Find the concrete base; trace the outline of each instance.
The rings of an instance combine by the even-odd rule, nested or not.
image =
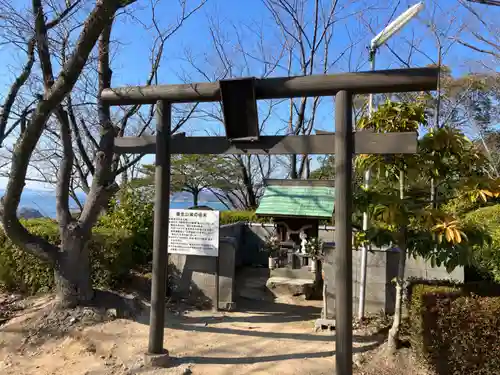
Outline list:
[[[314,273],[310,271],[308,266],[297,269],[293,269],[285,267],[283,268],[277,268],[270,271],[270,277],[278,277],[296,279],[303,279],[307,280],[309,279],[314,280]]]
[[[236,310],[236,302],[219,302],[219,310],[224,311],[232,311]]]
[[[266,281],[266,286],[274,295],[279,296],[297,296],[304,295],[307,300],[313,297],[314,291],[314,280],[308,279],[299,279],[280,277],[271,277]]]
[[[170,360],[169,353],[168,351],[164,349],[164,353],[158,354],[145,353],[144,358],[144,365],[147,367],[168,367]]]
[[[333,319],[316,319],[314,328],[316,332],[322,331],[326,330],[331,331],[335,330],[336,321]]]

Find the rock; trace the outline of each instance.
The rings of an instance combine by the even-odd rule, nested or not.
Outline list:
[[[297,296],[304,295],[306,299],[309,299],[313,292],[314,286],[314,281],[307,279],[295,279],[283,277],[270,277],[266,283],[266,287],[276,296]]]
[[[114,365],[114,361],[109,359],[108,359],[104,361],[104,365],[106,366],[110,366]]]
[[[165,349],[164,352],[160,354],[154,354],[146,353],[144,356],[144,362],[145,366],[150,367],[168,367],[170,361],[169,352]]]
[[[361,367],[364,362],[365,361],[363,356],[362,353],[355,353],[357,354],[353,354],[353,365],[356,367]]]

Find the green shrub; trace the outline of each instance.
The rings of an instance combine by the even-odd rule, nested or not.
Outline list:
[[[440,281],[423,284],[413,283],[410,293],[411,297],[409,309],[411,342],[412,346],[420,356],[427,360],[432,369],[439,374],[465,374],[472,375],[495,374],[500,373],[500,353],[497,349],[500,343],[500,286],[483,283],[466,284],[462,285],[447,281],[439,285]]]
[[[236,210],[232,211],[220,211],[220,224],[223,225],[230,224],[238,222],[243,222],[266,223],[272,223],[273,219],[270,217],[260,217],[255,214],[255,211],[247,210]],[[332,225],[331,219],[320,220],[320,225]]]
[[[133,248],[136,242],[136,238],[133,233],[126,229],[106,228],[98,227],[93,230],[92,238],[89,244],[92,275],[92,280],[94,287],[105,288],[113,288],[119,285],[129,273],[130,269],[134,267],[135,263]]]
[[[100,217],[98,227],[121,229],[127,230],[131,233],[133,238],[132,251],[133,261],[136,266],[140,266],[149,263],[152,259],[152,252],[154,221],[154,207],[151,189],[137,189],[125,189],[121,191],[117,199],[112,201],[106,214]]]
[[[411,283],[408,288],[408,303],[409,301],[408,311],[410,323],[409,329],[411,346],[419,355],[426,356],[426,337],[425,332],[426,328],[425,323],[423,318],[426,308],[424,296],[429,295],[436,295],[457,293],[461,293],[459,287],[451,285],[452,283],[445,285],[438,285],[437,281],[436,283],[421,284],[415,283]]]
[[[255,213],[255,211],[220,211],[220,225],[224,225],[229,224],[240,222],[252,222],[267,223],[271,223],[273,219],[266,217],[258,217]]]
[[[128,272],[133,264],[131,248],[133,241],[133,237],[129,231],[105,228],[94,229],[92,238],[89,244],[93,286],[103,288],[112,288],[121,282]],[[15,290],[27,293],[33,293],[50,290],[54,284],[53,268],[33,255],[17,248],[0,230],[0,286],[10,290]],[[51,243],[58,245],[60,241],[57,224],[52,220],[44,219],[24,220],[24,224],[31,233],[41,236]]]
[[[491,276],[491,278],[497,282],[500,282],[500,206],[499,204],[487,207],[484,207],[469,213],[465,217],[465,222],[485,227],[491,238],[491,243],[486,243],[482,246],[476,246],[473,250],[473,262],[478,270],[487,276]]]

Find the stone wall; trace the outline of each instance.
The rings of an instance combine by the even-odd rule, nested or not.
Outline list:
[[[376,249],[368,253],[367,260],[367,277],[365,301],[365,311],[371,313],[375,313],[383,311],[391,315],[394,311],[395,297],[395,287],[392,281],[397,276],[397,272],[399,255],[397,250],[389,249]],[[421,258],[415,259],[412,257],[408,257],[406,263],[405,276],[429,279],[450,279],[464,282],[464,269],[460,267],[454,270],[450,275],[444,267],[433,267]],[[333,250],[328,263],[323,265],[326,278],[327,302],[327,315],[330,319],[334,316],[335,306],[335,258]],[[353,310],[355,314],[358,308],[361,273],[361,251],[353,251]]]
[[[395,288],[391,281],[397,276],[398,253],[390,249],[375,249],[367,256],[367,274],[366,301],[365,308],[367,312],[375,312],[384,311],[391,314],[394,309]],[[243,265],[257,264],[267,266],[267,260],[258,249],[262,245],[267,234],[271,232],[274,226],[270,224],[248,223],[244,232],[246,246],[244,258],[250,262],[242,262]],[[406,263],[406,276],[430,279],[451,279],[464,282],[464,269],[460,267],[450,274],[442,267],[433,267],[421,258],[416,259],[409,257]],[[353,250],[353,311],[357,312],[361,274],[361,251]],[[335,310],[334,298],[335,282],[333,278],[329,280],[328,275],[334,276],[334,256],[332,265],[324,265],[327,282],[328,308],[330,316]],[[335,230],[334,226],[319,226],[319,237],[324,243],[334,242]]]
[[[262,266],[267,267],[267,256],[265,252],[260,251],[267,235],[272,232],[274,226],[270,224],[250,223],[236,223],[221,226],[220,230],[219,285],[219,309],[232,308],[235,301],[235,273],[237,268],[244,266]],[[217,267],[216,258],[170,254],[169,259],[169,284],[172,295],[179,296],[207,304],[211,304],[215,295],[215,275]],[[389,313],[393,313],[395,291],[391,281],[396,277],[398,254],[390,250],[376,249],[368,254],[366,301],[366,312],[378,312],[383,310]],[[433,279],[454,279],[460,281],[464,280],[464,268],[458,268],[451,275],[442,267],[434,268],[422,259],[408,258],[406,266],[406,276]],[[335,258],[332,253],[331,264],[324,264],[327,287],[327,300],[328,310],[330,317],[334,312]],[[353,311],[357,311],[357,304],[359,296],[360,270],[360,251],[353,251]],[[333,226],[319,226],[319,237],[325,242],[333,242],[335,231]]]
[[[235,296],[235,268],[238,246],[238,231],[243,226],[232,228],[236,237],[220,237],[219,258],[202,256],[174,254],[169,254],[169,292],[172,297],[185,299],[192,303],[202,305],[206,307],[214,307],[214,302],[217,298],[216,293],[216,277],[218,268],[219,289],[218,302],[219,309],[229,310],[234,308]]]

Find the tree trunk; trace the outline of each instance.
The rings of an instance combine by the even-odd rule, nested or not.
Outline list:
[[[87,244],[87,240],[75,233],[65,230],[63,236],[63,240],[61,244],[61,250],[55,263],[54,272],[57,298],[59,303],[64,307],[72,307],[90,302],[94,295],[92,287],[89,251]]]
[[[406,247],[406,226],[402,226],[400,229],[398,244],[399,250],[399,255],[398,268],[396,282],[395,307],[393,322],[393,324],[388,334],[388,340],[387,347],[389,351],[393,353],[397,349],[402,315],[402,304],[404,283],[406,259],[407,254]],[[404,170],[400,170],[400,198],[404,200]]]
[[[291,159],[290,164],[291,162],[290,171],[290,179],[296,179],[298,178],[297,171],[297,156],[295,155],[291,155]]]
[[[193,198],[193,204],[196,208],[198,206],[199,196],[199,191],[194,191],[192,192]]]
[[[399,246],[400,249],[398,266],[398,270],[396,282],[395,309],[394,313],[393,324],[389,332],[388,337],[388,348],[392,353],[397,349],[397,345],[399,337],[400,328],[402,316],[402,305],[404,282],[405,273],[406,255],[407,255],[406,250],[405,237],[407,237],[403,234],[401,234],[402,240]]]

